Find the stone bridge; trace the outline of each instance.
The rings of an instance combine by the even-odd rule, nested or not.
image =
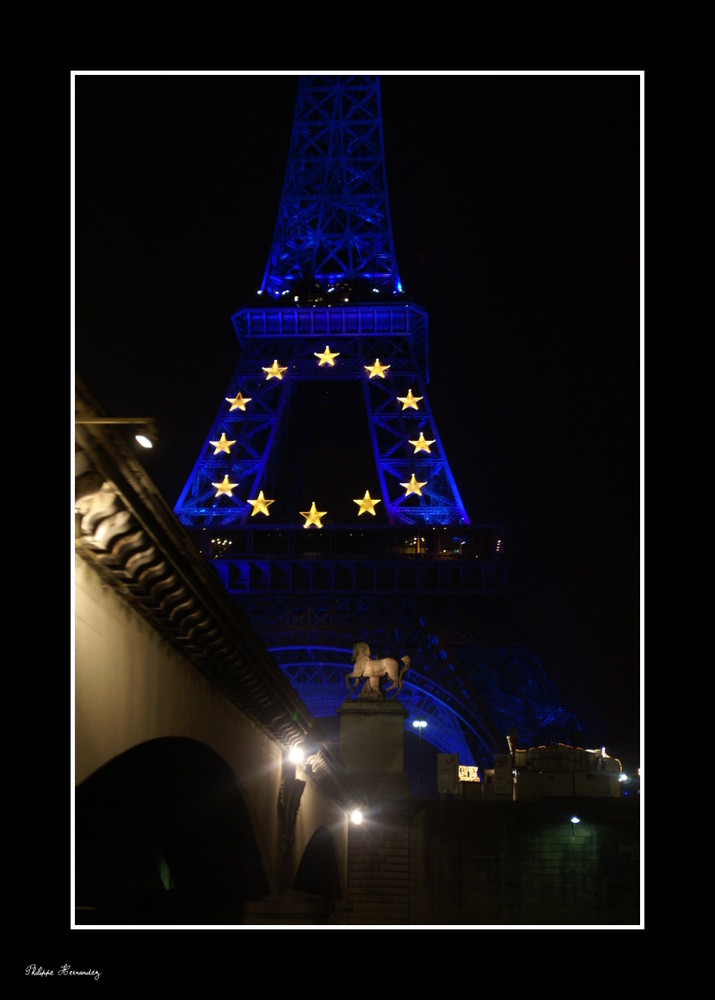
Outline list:
[[[117,428],[101,422],[100,409],[84,386],[76,386],[74,626],[75,915],[77,923],[279,923],[326,923],[345,899],[347,876],[347,827],[351,813],[362,801],[336,751],[199,553],[136,460]],[[303,763],[290,761],[292,749],[304,752]]]

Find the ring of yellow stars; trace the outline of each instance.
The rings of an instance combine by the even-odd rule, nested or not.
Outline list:
[[[236,396],[233,398],[226,397],[226,401],[231,404],[230,409],[231,411],[237,408],[246,411],[246,405],[252,398],[244,398],[239,391]]]
[[[278,380],[282,380],[283,374],[288,368],[279,366],[277,360],[274,360],[273,365],[269,367],[263,367],[262,369],[266,374],[268,381],[272,378],[277,378]]]
[[[389,371],[390,365],[385,366],[381,364],[379,358],[376,358],[374,364],[371,366],[364,366],[369,375],[370,378],[377,377],[385,378],[385,372]]]
[[[306,512],[299,512],[306,520],[304,524],[304,528],[307,528],[312,525],[316,526],[318,528],[322,528],[321,518],[327,514],[327,510],[322,512],[317,511],[315,502],[312,502],[310,511]]]
[[[331,352],[329,347],[327,344],[323,353],[314,352],[314,354],[319,360],[319,366],[326,364],[330,366],[334,366],[334,361],[333,359],[339,356],[339,352]]]
[[[368,491],[366,491],[364,497],[361,499],[355,499],[352,501],[359,505],[358,517],[359,516],[366,512],[370,513],[375,516],[374,506],[382,500],[378,499],[372,500]]]
[[[421,487],[425,486],[427,482],[417,482],[414,472],[409,483],[400,483],[401,486],[405,487],[406,491],[405,496],[409,495],[413,493],[422,496]]]
[[[253,506],[253,509],[251,515],[252,516],[260,512],[269,517],[268,505],[274,503],[274,499],[266,499],[262,490],[259,493],[258,498],[253,500],[249,499],[247,502]]]
[[[225,475],[223,481],[220,483],[211,483],[217,490],[216,497],[224,494],[228,496],[233,496],[232,491],[233,488],[239,485],[238,483],[233,483],[229,482],[228,475]]]
[[[436,441],[432,440],[426,440],[422,432],[417,440],[409,440],[410,444],[414,445],[414,452],[424,451],[430,454],[430,447],[428,447]]]
[[[413,408],[416,410],[418,409],[418,402],[424,397],[417,397],[413,396],[411,387],[406,397],[396,397],[403,404],[402,409]]]
[[[214,446],[214,455],[224,452],[230,455],[230,447],[237,442],[234,440],[227,440],[225,432],[222,432],[221,437],[218,441],[210,441],[210,444]]]

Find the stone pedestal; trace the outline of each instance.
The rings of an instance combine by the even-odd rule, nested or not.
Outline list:
[[[404,734],[405,720],[408,713],[404,706],[394,701],[364,700],[346,700],[338,712],[340,723],[340,751],[351,775],[371,803],[383,799],[409,798],[409,781],[404,764]]]

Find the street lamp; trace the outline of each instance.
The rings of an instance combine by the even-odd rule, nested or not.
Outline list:
[[[515,756],[518,744],[518,734],[513,724],[506,737],[510,752],[512,773],[512,796],[515,801],[517,797],[517,769]]]
[[[86,419],[76,419],[74,424],[81,425],[124,425],[135,426],[146,430],[146,434],[139,431],[135,434],[135,440],[143,447],[149,449],[153,447],[151,436],[156,437],[155,423],[153,418],[90,418]]]
[[[419,795],[421,798],[422,792],[421,758],[421,748],[422,730],[427,727],[427,722],[423,720],[415,720],[413,723],[413,727],[417,729],[418,733],[418,785]]]

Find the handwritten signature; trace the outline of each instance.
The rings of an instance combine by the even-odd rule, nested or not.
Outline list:
[[[46,969],[31,963],[25,970],[25,975],[30,975],[42,977],[47,977],[56,975],[61,976],[86,976],[98,980],[103,973],[96,970],[80,970],[74,969],[68,964],[62,965],[57,971],[50,969]]]

